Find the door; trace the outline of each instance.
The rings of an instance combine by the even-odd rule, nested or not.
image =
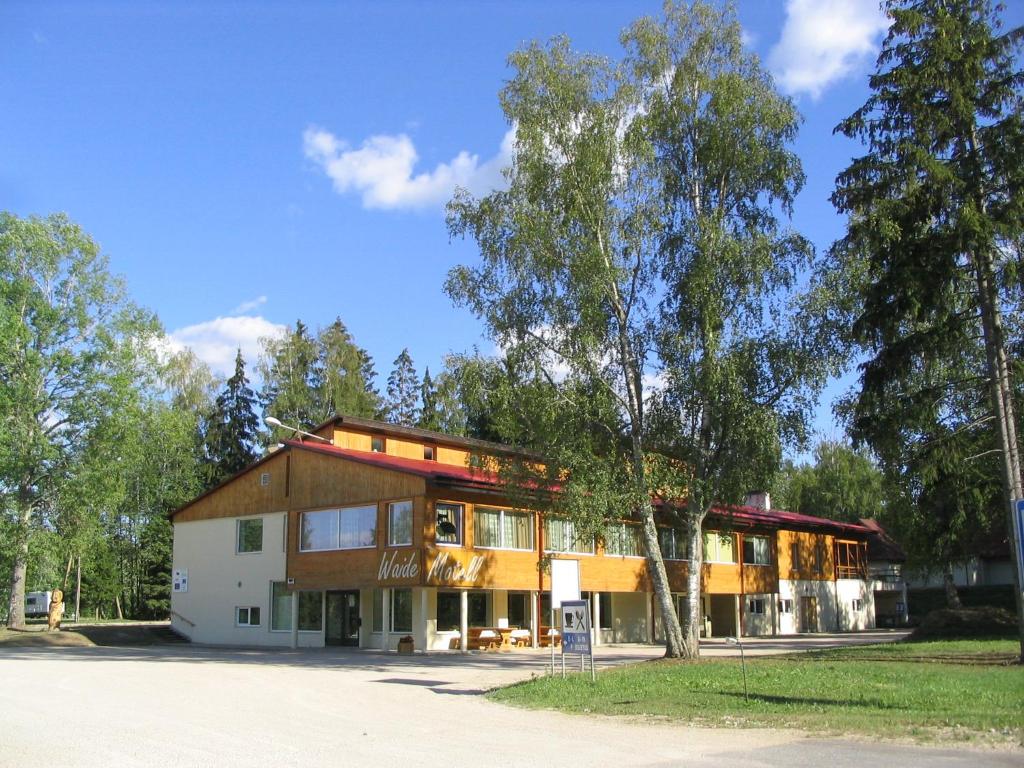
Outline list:
[[[812,596],[802,596],[800,602],[800,631],[804,633],[814,633],[818,631],[817,624],[817,612],[816,597]]]
[[[325,644],[358,647],[360,630],[359,603],[359,592],[354,590],[348,591],[327,591],[326,596],[326,625]]]

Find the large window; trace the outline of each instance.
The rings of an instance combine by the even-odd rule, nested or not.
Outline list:
[[[664,558],[670,560],[684,560],[688,559],[688,550],[685,531],[678,528],[663,528],[658,529],[659,544]]]
[[[309,591],[289,592],[284,582],[273,582],[271,586],[271,631],[290,631],[292,627],[291,621],[292,601],[298,594],[298,631],[308,631],[319,632],[323,630],[323,599],[321,591]]]
[[[413,505],[411,501],[392,502],[388,506],[388,546],[407,546],[412,544],[413,524]]]
[[[533,532],[533,513],[492,508],[476,507],[474,511],[474,546],[484,548],[532,550],[534,545]]]
[[[412,590],[408,588],[391,589],[391,632],[412,632]]]
[[[510,627],[515,628],[517,627],[522,628],[529,627],[531,622],[530,594],[526,592],[508,592],[508,618]]]
[[[373,591],[373,604],[372,631],[378,633],[383,632],[383,590],[376,587]]]
[[[607,554],[632,557],[643,557],[640,526],[620,522],[609,524],[605,536],[605,550]]]
[[[439,591],[437,595],[437,631],[445,631],[460,630],[460,625],[461,612],[460,603],[460,594],[457,592],[447,592]]]
[[[464,508],[462,504],[438,503],[435,506],[436,519],[435,540],[437,544],[461,546],[463,542],[463,520]]]
[[[762,565],[769,565],[771,561],[770,554],[770,541],[768,537],[764,536],[745,536],[743,539],[743,561],[745,564]]]
[[[606,592],[599,593],[599,606],[600,612],[599,629],[613,629],[612,612],[612,605],[611,594]]]
[[[471,627],[485,627],[490,626],[488,604],[489,593],[480,591],[468,592],[467,599],[468,607],[468,625]]]
[[[262,518],[254,518],[252,519],[242,519],[237,521],[236,536],[236,553],[257,553],[262,551],[263,547],[263,522]]]
[[[706,562],[736,563],[736,554],[734,540],[732,533],[710,531],[704,533],[704,558]]]
[[[368,548],[376,546],[376,521],[377,511],[375,506],[356,507],[303,513],[301,518],[300,551]]]
[[[578,530],[576,525],[570,519],[547,515],[544,519],[544,551],[589,554],[594,554],[594,541],[592,536],[588,537]]]

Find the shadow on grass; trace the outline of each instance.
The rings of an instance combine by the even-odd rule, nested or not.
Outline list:
[[[750,693],[749,700],[768,704],[785,705],[820,706],[841,708],[858,707],[867,709],[890,710],[904,710],[904,707],[886,703],[878,700],[846,700]],[[736,699],[744,699],[744,694],[737,692],[721,692],[719,695]]]

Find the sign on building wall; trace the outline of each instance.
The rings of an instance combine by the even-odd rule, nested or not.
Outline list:
[[[571,653],[588,655],[592,653],[591,642],[591,625],[588,600],[567,600],[562,602],[560,609],[562,620],[562,643],[563,653]]]
[[[172,574],[173,592],[188,592],[188,569],[175,569]]]

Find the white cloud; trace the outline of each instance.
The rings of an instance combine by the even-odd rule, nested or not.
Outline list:
[[[229,376],[233,373],[236,350],[241,348],[250,380],[252,380],[252,366],[259,355],[259,338],[282,335],[287,326],[275,324],[260,316],[242,316],[220,317],[172,331],[167,337],[172,351],[179,351],[187,346],[218,375]]]
[[[874,54],[880,37],[888,27],[889,21],[876,0],[787,0],[786,19],[780,39],[768,54],[768,63],[783,89],[792,94],[807,93],[815,100],[830,85],[849,74],[857,65]]]
[[[230,315],[243,315],[261,306],[267,302],[267,298],[264,294],[254,299],[243,302],[228,313]]]
[[[369,209],[395,209],[443,206],[451,197],[456,186],[464,187],[476,194],[484,194],[504,185],[501,169],[508,165],[514,148],[514,127],[506,133],[497,154],[491,159],[481,162],[479,156],[462,151],[448,163],[440,163],[432,170],[413,174],[419,153],[407,134],[371,136],[355,149],[325,129],[311,126],[304,132],[303,139],[305,156],[318,165],[332,181],[336,191],[341,195],[353,191],[361,194],[363,206]]]

